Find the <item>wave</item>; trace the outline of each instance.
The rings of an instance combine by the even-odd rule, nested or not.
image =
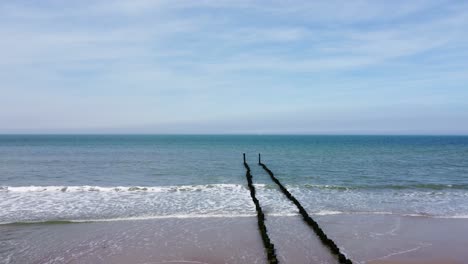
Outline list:
[[[346,191],[349,190],[385,190],[383,189],[398,190],[418,189],[427,190],[468,190],[468,184],[414,184],[398,185],[394,184],[372,185],[353,185],[349,186],[331,185],[302,184],[304,185],[292,185],[292,187],[303,187],[311,189],[317,188],[318,189],[326,189]]]
[[[238,184],[208,184],[206,185],[191,185],[169,186],[91,186],[87,185],[81,186],[0,186],[0,192],[13,192],[17,193],[36,192],[157,192],[176,192],[189,191],[187,192],[202,191],[212,189],[237,189],[246,188],[242,185]]]
[[[163,186],[92,186],[88,185],[78,186],[0,186],[0,192],[12,192],[16,193],[37,192],[186,192],[204,191],[212,189],[224,189],[229,190],[238,189],[236,190],[246,189],[246,186],[242,184],[206,184],[204,185],[185,185]],[[358,190],[383,190],[387,189],[394,190],[420,189],[427,190],[468,190],[468,184],[418,184],[396,185],[391,184],[379,185],[353,185],[349,186],[333,185],[305,184],[289,184],[287,188],[324,189],[341,191]],[[267,189],[275,189],[277,185],[267,184],[255,184],[255,187]]]
[[[38,221],[28,221],[8,222],[0,222],[0,225],[38,225],[36,224],[48,225],[67,224],[80,223],[93,222],[91,221],[71,220],[40,220]]]
[[[44,224],[62,224],[83,223],[104,222],[127,221],[149,220],[156,219],[187,219],[210,218],[235,218],[256,217],[256,214],[177,214],[173,215],[165,215],[145,216],[123,217],[110,218],[94,219],[83,219],[61,220],[44,220],[28,221],[6,222],[0,222],[0,225],[21,225]],[[268,216],[279,217],[295,216],[299,214],[268,214]]]
[[[174,215],[162,215],[146,216],[124,217],[93,219],[81,219],[59,220],[42,220],[28,221],[6,222],[0,222],[0,225],[46,225],[69,224],[90,223],[107,222],[130,221],[155,220],[156,219],[184,219],[219,218],[242,218],[255,217],[257,214],[178,214]],[[313,216],[347,215],[386,215],[408,217],[420,217],[442,219],[468,219],[468,215],[456,215],[446,216],[442,215],[416,214],[411,214],[388,212],[356,212],[334,211],[324,210],[322,211],[309,213]],[[292,217],[301,216],[297,213],[286,213],[282,214],[274,213],[267,213],[267,217]]]
[[[109,221],[166,218],[236,217],[256,214],[246,185],[239,184],[207,184],[204,185],[154,186],[0,186],[0,223],[5,223],[46,220],[53,221]],[[456,190],[450,191],[438,191],[416,190],[409,191],[393,190],[361,190],[343,191],[343,186],[325,185],[288,185],[289,189],[312,215],[367,214],[396,214],[410,216],[445,218],[468,218],[468,192]],[[267,215],[285,216],[297,214],[297,208],[292,204],[271,184],[256,184],[259,199]]]

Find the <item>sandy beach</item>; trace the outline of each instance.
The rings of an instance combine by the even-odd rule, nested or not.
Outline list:
[[[255,217],[222,218],[176,218],[86,223],[58,224],[5,225],[0,227],[2,255],[1,263],[171,263],[265,263],[265,256],[261,241],[256,228]],[[421,217],[382,215],[361,215],[332,215],[315,217],[326,231],[355,263],[384,264],[406,264],[439,263],[444,264],[467,263],[468,255],[466,251],[468,231],[468,221],[464,219],[441,219]],[[322,246],[314,234],[302,221],[298,216],[276,217],[267,215],[267,225],[281,263],[337,263],[336,259]]]

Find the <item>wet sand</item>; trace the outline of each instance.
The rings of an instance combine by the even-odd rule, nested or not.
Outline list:
[[[256,217],[238,217],[234,218],[178,218],[86,223],[56,224],[6,225],[0,226],[0,263],[170,263],[265,263],[265,256],[256,224]],[[332,215],[315,217],[324,230],[355,263],[388,264],[440,264],[468,263],[468,219],[437,219],[433,218],[386,215],[362,215]],[[313,232],[304,224],[299,216],[277,217],[267,216],[267,227],[281,263],[338,263],[320,243]]]
[[[411,261],[397,260],[389,260],[373,261],[367,263],[371,264],[455,264],[462,263],[453,260],[441,259],[443,260],[416,260]],[[423,257],[421,257],[421,259],[425,258]]]

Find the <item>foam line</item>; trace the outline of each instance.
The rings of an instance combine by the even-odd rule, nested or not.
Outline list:
[[[240,189],[245,187],[239,184],[207,184],[205,185],[190,185],[168,186],[91,186],[87,185],[79,186],[0,186],[0,192],[22,193],[37,192],[107,192],[163,192],[186,191],[197,191],[215,188],[222,189]]]

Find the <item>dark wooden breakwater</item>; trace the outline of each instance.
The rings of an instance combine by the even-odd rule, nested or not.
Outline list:
[[[253,178],[250,171],[250,168],[246,161],[245,154],[244,152],[243,157],[244,165],[246,169],[246,176],[251,197],[255,205],[257,213],[258,226],[259,230],[263,243],[265,249],[267,254],[268,262],[274,264],[279,263],[277,259],[275,250],[274,245],[269,238],[265,223],[265,216],[261,207],[259,201],[256,197],[256,192],[255,188],[253,184]]]
[[[293,196],[279,180],[275,177],[273,173],[266,165],[261,162],[261,157],[259,153],[259,159],[258,163],[270,176],[273,182],[277,184],[283,193],[288,199],[294,203],[299,210],[299,212],[302,216],[304,221],[312,228],[323,244],[329,248],[332,254],[336,255],[338,259],[339,263],[348,264],[352,264],[352,261],[345,256],[334,242],[334,241],[329,238],[320,227],[317,222],[310,217],[307,212],[297,199]],[[244,163],[245,161],[245,153],[244,155]]]

